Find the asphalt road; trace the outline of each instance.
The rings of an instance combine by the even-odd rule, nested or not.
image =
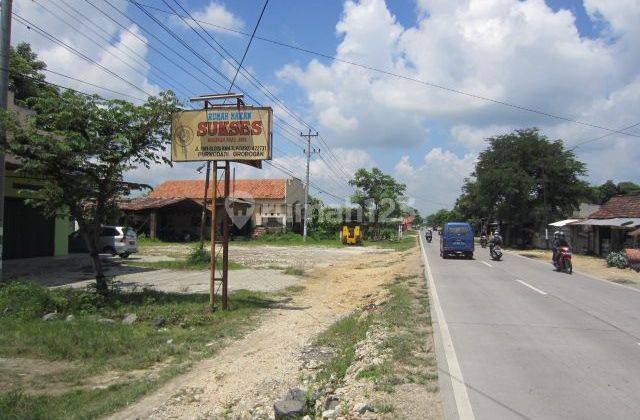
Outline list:
[[[476,246],[475,260],[443,259],[439,256],[439,244],[437,235],[431,245],[422,240],[423,253],[431,294],[431,303],[442,394],[447,418],[480,419],[640,419],[640,291],[576,273],[570,275],[553,271],[549,262],[533,260],[506,252],[503,261],[495,262],[488,257],[488,250]]]

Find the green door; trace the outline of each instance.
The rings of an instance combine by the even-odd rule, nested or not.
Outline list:
[[[15,198],[5,198],[4,223],[4,235],[3,258],[8,259],[24,258],[46,256],[54,256],[55,230],[55,221],[53,217],[45,217],[36,209],[25,204],[24,200]]]

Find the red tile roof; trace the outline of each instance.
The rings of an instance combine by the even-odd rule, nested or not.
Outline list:
[[[589,218],[597,219],[618,218],[628,217],[633,218],[640,218],[640,194],[636,194],[632,195],[625,195],[615,196],[605,203],[601,205],[599,210],[589,215]]]
[[[192,205],[201,207],[201,203],[189,198],[180,197],[176,198],[141,197],[124,200],[118,203],[119,208],[124,211],[138,211],[150,209],[157,209],[182,202],[186,202]]]
[[[236,179],[235,184],[236,191],[250,194],[254,199],[285,199],[285,193],[286,179]],[[166,181],[157,186],[149,195],[149,197],[157,197],[168,198],[185,197],[195,199],[202,199],[204,196],[204,188],[205,184],[204,180],[173,180]],[[219,180],[217,191],[218,196],[222,196],[224,189],[224,183]],[[232,181],[229,192],[234,193],[234,186]],[[213,190],[211,185],[207,197],[211,197]]]

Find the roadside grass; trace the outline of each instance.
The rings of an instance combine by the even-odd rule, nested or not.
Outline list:
[[[356,312],[342,318],[333,324],[326,330],[317,336],[312,345],[316,347],[326,347],[333,350],[333,355],[329,361],[321,367],[316,376],[316,381],[321,384],[341,381],[344,377],[348,368],[355,361],[355,347],[357,343],[365,338],[366,333],[372,322],[372,317],[368,316],[360,319],[360,313]]]
[[[256,323],[261,312],[276,302],[270,295],[246,291],[237,291],[230,294],[230,310],[211,312],[208,308],[208,296],[204,294],[188,294],[166,293],[146,289],[132,292],[113,291],[104,299],[88,291],[73,289],[48,289],[40,285],[24,283],[11,283],[0,288],[0,357],[15,357],[53,361],[68,361],[70,368],[64,372],[42,376],[43,386],[55,382],[64,391],[57,395],[46,394],[35,387],[23,389],[23,384],[17,384],[12,390],[0,394],[0,418],[93,418],[110,412],[132,401],[188,367],[194,361],[213,355],[230,340],[242,336]],[[108,384],[107,389],[94,389],[91,379],[107,373],[114,373],[122,379]],[[123,325],[120,320],[128,313],[135,313],[138,318],[132,325]],[[54,311],[59,314],[59,320],[41,321],[42,315]],[[164,318],[164,326],[156,328],[150,322]],[[75,315],[72,321],[63,320],[68,315]],[[108,318],[115,322],[104,323],[100,318]],[[135,370],[136,375],[128,375]]]
[[[378,325],[388,332],[387,338],[379,344],[383,353],[389,354],[383,363],[370,365],[360,370],[355,377],[362,379],[367,379],[374,383],[376,390],[389,393],[393,392],[396,385],[407,383],[422,384],[428,392],[438,391],[437,380],[438,376],[434,350],[428,344],[431,331],[431,322],[427,288],[422,276],[412,276],[398,276],[387,287],[390,297],[385,303],[364,316],[362,311],[356,312],[339,320],[318,336],[312,345],[318,347],[330,347],[333,351],[333,356],[319,368],[315,381],[321,386],[328,382],[339,383],[344,377],[347,370],[354,362],[356,344],[365,338],[372,325]],[[393,405],[378,408],[382,411],[393,412]]]
[[[367,240],[363,241],[363,246],[373,246],[385,249],[391,249],[402,252],[411,249],[417,245],[416,234],[415,232],[405,232],[401,239],[375,241]]]

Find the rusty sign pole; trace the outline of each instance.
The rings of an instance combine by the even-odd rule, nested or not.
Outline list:
[[[229,223],[230,221],[230,217],[223,203],[224,208],[223,215],[223,238],[222,245],[223,249],[222,262],[223,267],[222,278],[222,306],[223,310],[228,310],[228,253],[230,229]],[[226,160],[224,170],[224,195],[225,201],[230,197],[230,162]],[[233,201],[230,205],[234,206]]]
[[[210,252],[211,257],[210,266],[210,308],[215,310],[215,300],[216,260],[215,256],[216,250],[216,220],[217,186],[217,161],[212,161],[212,182],[213,188],[211,210],[211,220],[210,241],[211,239]]]
[[[211,183],[213,190],[212,194],[211,255],[210,290],[210,305],[212,310],[216,310],[216,283],[221,283],[217,290],[221,289],[221,307],[224,311],[228,309],[228,253],[230,230],[230,219],[225,207],[225,202],[230,195],[230,165],[229,161],[225,161],[224,166],[218,166],[218,161],[212,161],[212,168],[213,179]],[[224,182],[222,203],[218,205],[218,170],[222,170]],[[222,206],[222,235],[218,235],[217,209]],[[222,270],[218,271],[218,264],[222,264]],[[221,250],[222,255],[220,259],[217,258]]]

